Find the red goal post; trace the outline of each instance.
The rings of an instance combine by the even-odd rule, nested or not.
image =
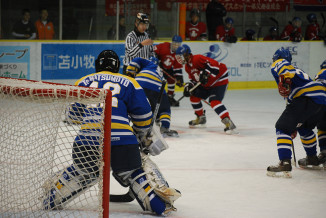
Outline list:
[[[111,136],[111,115],[112,93],[108,90],[89,87],[83,87],[56,83],[17,79],[0,77],[0,170],[5,174],[0,181],[0,216],[27,215],[35,213],[40,217],[44,213],[50,216],[58,214],[62,216],[77,216],[98,213],[100,217],[109,217],[109,203]],[[85,196],[81,196],[65,211],[44,210],[42,204],[41,183],[61,168],[72,163],[71,150],[74,138],[80,129],[80,125],[69,125],[63,122],[67,107],[76,102],[87,105],[92,104],[103,104],[101,132],[101,152],[99,172],[100,181],[94,190],[90,187]],[[87,209],[89,204],[97,205],[96,200],[89,200],[95,198],[97,193],[99,200],[98,209]],[[47,149],[52,150],[41,153]],[[73,215],[69,214],[71,210]],[[26,159],[26,163],[22,162]]]

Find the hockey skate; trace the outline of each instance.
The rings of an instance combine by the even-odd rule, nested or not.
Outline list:
[[[160,131],[164,138],[165,137],[179,137],[178,132],[174,130],[168,129],[164,127],[160,127]]]
[[[300,167],[304,169],[317,170],[322,170],[324,169],[323,165],[319,162],[319,158],[316,155],[310,156],[307,155],[307,157],[299,160],[298,163]]]
[[[179,102],[174,99],[174,95],[175,97],[174,93],[173,95],[168,95],[168,97],[170,104],[171,107],[179,107]]]
[[[192,127],[205,127],[206,121],[205,110],[203,114],[204,115],[198,116],[196,113],[197,118],[194,120],[189,121],[189,126]]]
[[[228,134],[236,134],[240,133],[236,130],[236,126],[235,125],[230,118],[226,117],[223,120],[222,118],[222,123],[225,124],[226,128],[225,126],[224,132]]]
[[[268,167],[267,170],[267,176],[276,177],[292,178],[291,169],[292,171],[291,160],[289,159],[284,159],[286,160],[281,160],[278,165],[273,165]]]
[[[324,168],[326,167],[326,150],[322,151],[321,152],[318,156],[319,163],[322,164],[323,164]]]

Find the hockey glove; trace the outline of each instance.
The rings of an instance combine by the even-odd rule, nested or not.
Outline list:
[[[199,80],[201,83],[203,85],[207,84],[210,74],[206,71],[202,71],[199,76]]]
[[[295,131],[291,134],[291,138],[292,140],[296,138],[297,134],[297,131]]]
[[[183,76],[176,76],[176,85],[179,87],[183,87],[184,85]]]
[[[126,71],[126,75],[130,77],[135,78],[137,73],[139,70],[139,69],[133,66],[129,66],[131,65],[127,66]]]
[[[284,75],[280,75],[279,78],[279,80],[278,89],[281,96],[287,98],[291,92],[291,86],[292,82],[290,78],[284,78]]]
[[[186,83],[184,87],[184,93],[183,93],[185,97],[190,97],[191,93],[190,90],[195,86],[193,84],[189,82],[190,83]]]

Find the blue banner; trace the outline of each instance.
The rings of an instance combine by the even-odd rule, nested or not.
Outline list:
[[[41,79],[44,80],[80,79],[80,78],[89,74],[95,73],[95,60],[100,52],[107,49],[114,50],[120,58],[121,64],[121,73],[122,71],[122,61],[124,57],[125,50],[124,44],[42,44],[42,70]]]
[[[30,77],[30,47],[28,46],[0,46],[0,76],[3,77],[17,78],[24,79],[29,79]]]

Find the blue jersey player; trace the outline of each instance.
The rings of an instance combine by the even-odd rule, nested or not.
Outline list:
[[[156,105],[163,79],[164,79],[162,70],[158,65],[158,59],[152,56],[149,60],[142,58],[136,58],[131,61],[127,67],[126,72],[127,75],[136,79],[136,80],[144,90],[154,112],[154,110]],[[160,130],[163,136],[169,136],[174,137],[178,136],[177,131],[170,129],[171,113],[170,105],[168,97],[165,91],[164,91],[158,113],[158,117],[157,121],[161,123],[161,127]]]
[[[292,168],[291,163],[291,157],[292,153],[291,148],[293,143],[291,135],[297,131],[299,133],[301,141],[307,155],[306,160],[306,165],[319,166],[316,147],[317,143],[315,133],[312,131],[318,123],[320,118],[323,117],[326,104],[326,91],[325,84],[314,81],[302,70],[291,65],[292,55],[288,49],[280,48],[275,53],[273,57],[273,63],[271,67],[271,72],[278,86],[279,93],[282,97],[286,98],[288,103],[284,111],[276,123],[277,145],[278,153],[280,161],[278,165],[274,166],[269,166],[267,169],[267,176],[277,176],[292,177],[291,172]]]
[[[147,130],[149,129],[152,118],[152,114],[150,105],[143,90],[136,80],[127,76],[119,74],[120,63],[119,58],[115,52],[111,50],[104,50],[99,55],[95,62],[96,68],[96,73],[85,76],[76,82],[76,85],[80,86],[110,89],[112,93],[111,141],[111,166],[114,176],[121,185],[125,187],[129,187],[132,194],[137,200],[143,210],[153,212],[159,215],[166,215],[175,209],[173,204],[176,199],[181,196],[179,191],[169,187],[157,166],[149,157],[140,151],[140,146],[136,136],[140,139],[145,146],[151,146],[152,142],[151,138],[146,137]],[[72,154],[73,162],[70,166],[64,169],[48,181],[43,201],[44,209],[61,209],[81,192],[92,186],[98,181],[99,173],[99,163],[98,163],[100,152],[98,151],[100,143],[99,130],[101,123],[101,119],[102,107],[98,105],[84,105],[76,103],[70,109],[68,113],[69,119],[73,119],[78,116],[82,116],[82,122],[80,130],[74,141]],[[79,107],[83,107],[83,109],[75,110]],[[130,125],[130,120],[133,124],[132,128]]]

